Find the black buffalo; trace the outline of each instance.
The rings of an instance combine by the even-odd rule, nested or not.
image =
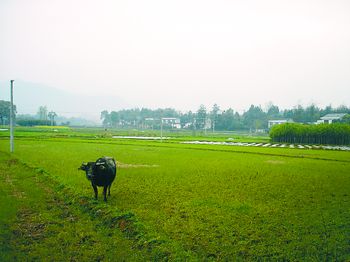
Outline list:
[[[79,169],[85,171],[87,179],[90,180],[95,193],[95,197],[97,200],[98,192],[97,186],[103,187],[104,201],[107,201],[106,194],[108,188],[108,194],[110,197],[110,191],[111,185],[115,179],[117,170],[116,163],[114,159],[110,157],[103,157],[94,162],[83,163]]]

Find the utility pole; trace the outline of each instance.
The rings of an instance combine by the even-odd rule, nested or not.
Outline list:
[[[161,116],[161,143],[163,140],[163,119]]]
[[[212,130],[214,134],[215,131],[215,118],[213,116]]]
[[[10,152],[13,153],[14,151],[14,116],[13,99],[13,84],[14,80],[11,80],[11,89],[10,87],[11,95],[11,100],[10,117]]]
[[[197,118],[193,117],[192,122],[192,136],[195,136],[196,134],[196,119]]]

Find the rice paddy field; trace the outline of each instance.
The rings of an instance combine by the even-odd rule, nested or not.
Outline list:
[[[238,146],[230,147],[218,144],[185,144],[180,142],[192,140],[225,141],[229,140],[265,143],[269,141],[267,137],[242,137],[235,134],[220,135],[213,137],[192,137],[188,134],[165,134],[175,138],[161,141],[157,140],[113,139],[112,136],[129,136],[130,132],[97,130],[41,129],[16,130],[15,153],[8,155],[9,144],[7,130],[0,134],[0,153],[26,167],[32,169],[36,177],[41,177],[59,193],[61,191],[66,204],[85,211],[84,216],[107,222],[98,227],[104,227],[106,232],[117,231],[123,235],[118,241],[131,242],[131,252],[144,252],[139,256],[127,258],[125,253],[116,254],[116,260],[129,260],[184,261],[281,260],[298,261],[302,260],[315,261],[333,260],[350,261],[350,152],[336,150],[250,147]],[[83,172],[77,170],[82,162],[94,161],[101,156],[113,156],[117,161],[118,170],[116,180],[112,186],[111,195],[105,205],[100,192],[98,201],[93,200],[93,191]],[[98,245],[95,241],[91,246]]]

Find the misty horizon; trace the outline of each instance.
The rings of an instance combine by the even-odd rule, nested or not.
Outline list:
[[[298,1],[292,2],[271,0],[262,2],[255,0],[242,2],[178,1],[173,3],[161,1],[129,1],[125,3],[110,1],[45,1],[37,0],[29,1],[1,1],[0,8],[0,32],[3,37],[0,43],[0,90],[1,99],[6,100],[10,79],[15,79],[15,101],[21,113],[32,113],[43,104],[64,115],[98,118],[96,111],[109,110],[119,110],[123,108],[174,108],[181,111],[195,111],[202,104],[209,108],[215,103],[226,109],[231,108],[241,113],[252,105],[259,105],[264,109],[270,102],[283,109],[314,104],[319,107],[349,105],[350,67],[350,2],[339,0],[330,2]],[[24,89],[23,100],[17,92],[18,88]]]
[[[264,111],[266,112],[271,105],[278,106],[281,111],[288,110],[299,107],[300,106],[304,108],[313,105],[321,109],[331,106],[334,109],[342,107],[346,107],[349,105],[341,104],[336,105],[331,103],[327,105],[323,106],[313,103],[304,104],[298,103],[290,107],[283,107],[270,101],[263,104],[250,104],[245,108],[237,109],[233,104],[228,107],[224,107],[218,103],[215,103],[211,105],[206,105],[203,103],[197,102],[189,109],[177,108],[173,105],[169,105],[164,107],[143,107],[136,105],[132,105],[126,101],[124,101],[117,97],[90,96],[86,95],[77,95],[71,92],[66,91],[38,84],[20,81],[14,81],[14,100],[17,107],[17,113],[20,115],[36,115],[40,106],[47,106],[48,110],[56,112],[60,116],[68,118],[77,117],[100,122],[100,114],[103,110],[112,111],[116,111],[134,109],[141,109],[143,108],[152,110],[170,108],[182,113],[190,112],[196,112],[202,104],[204,105],[209,112],[212,108],[214,104],[216,104],[220,107],[221,111],[232,109],[240,114],[242,114],[248,110],[251,105],[258,106]],[[10,100],[9,87],[11,82],[0,81],[0,100]],[[94,103],[99,105],[93,109],[91,109],[92,100],[102,100],[101,103]],[[74,107],[81,98],[78,108]],[[90,99],[90,103],[84,104],[84,101]],[[121,101],[114,104],[114,103],[117,99]],[[100,105],[105,104],[106,106]]]

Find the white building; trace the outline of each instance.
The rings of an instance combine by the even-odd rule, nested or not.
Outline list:
[[[269,129],[275,125],[283,124],[286,123],[290,123],[295,122],[291,119],[282,119],[280,120],[269,120],[268,123],[268,127]]]
[[[178,118],[173,118],[170,117],[166,118],[162,118],[162,123],[165,125],[172,126],[170,127],[175,128],[180,129],[181,128],[180,119]]]
[[[330,124],[335,122],[339,122],[343,119],[346,114],[347,113],[334,113],[330,114],[327,114],[324,116],[320,118],[321,119],[317,121],[317,124],[325,123]]]

